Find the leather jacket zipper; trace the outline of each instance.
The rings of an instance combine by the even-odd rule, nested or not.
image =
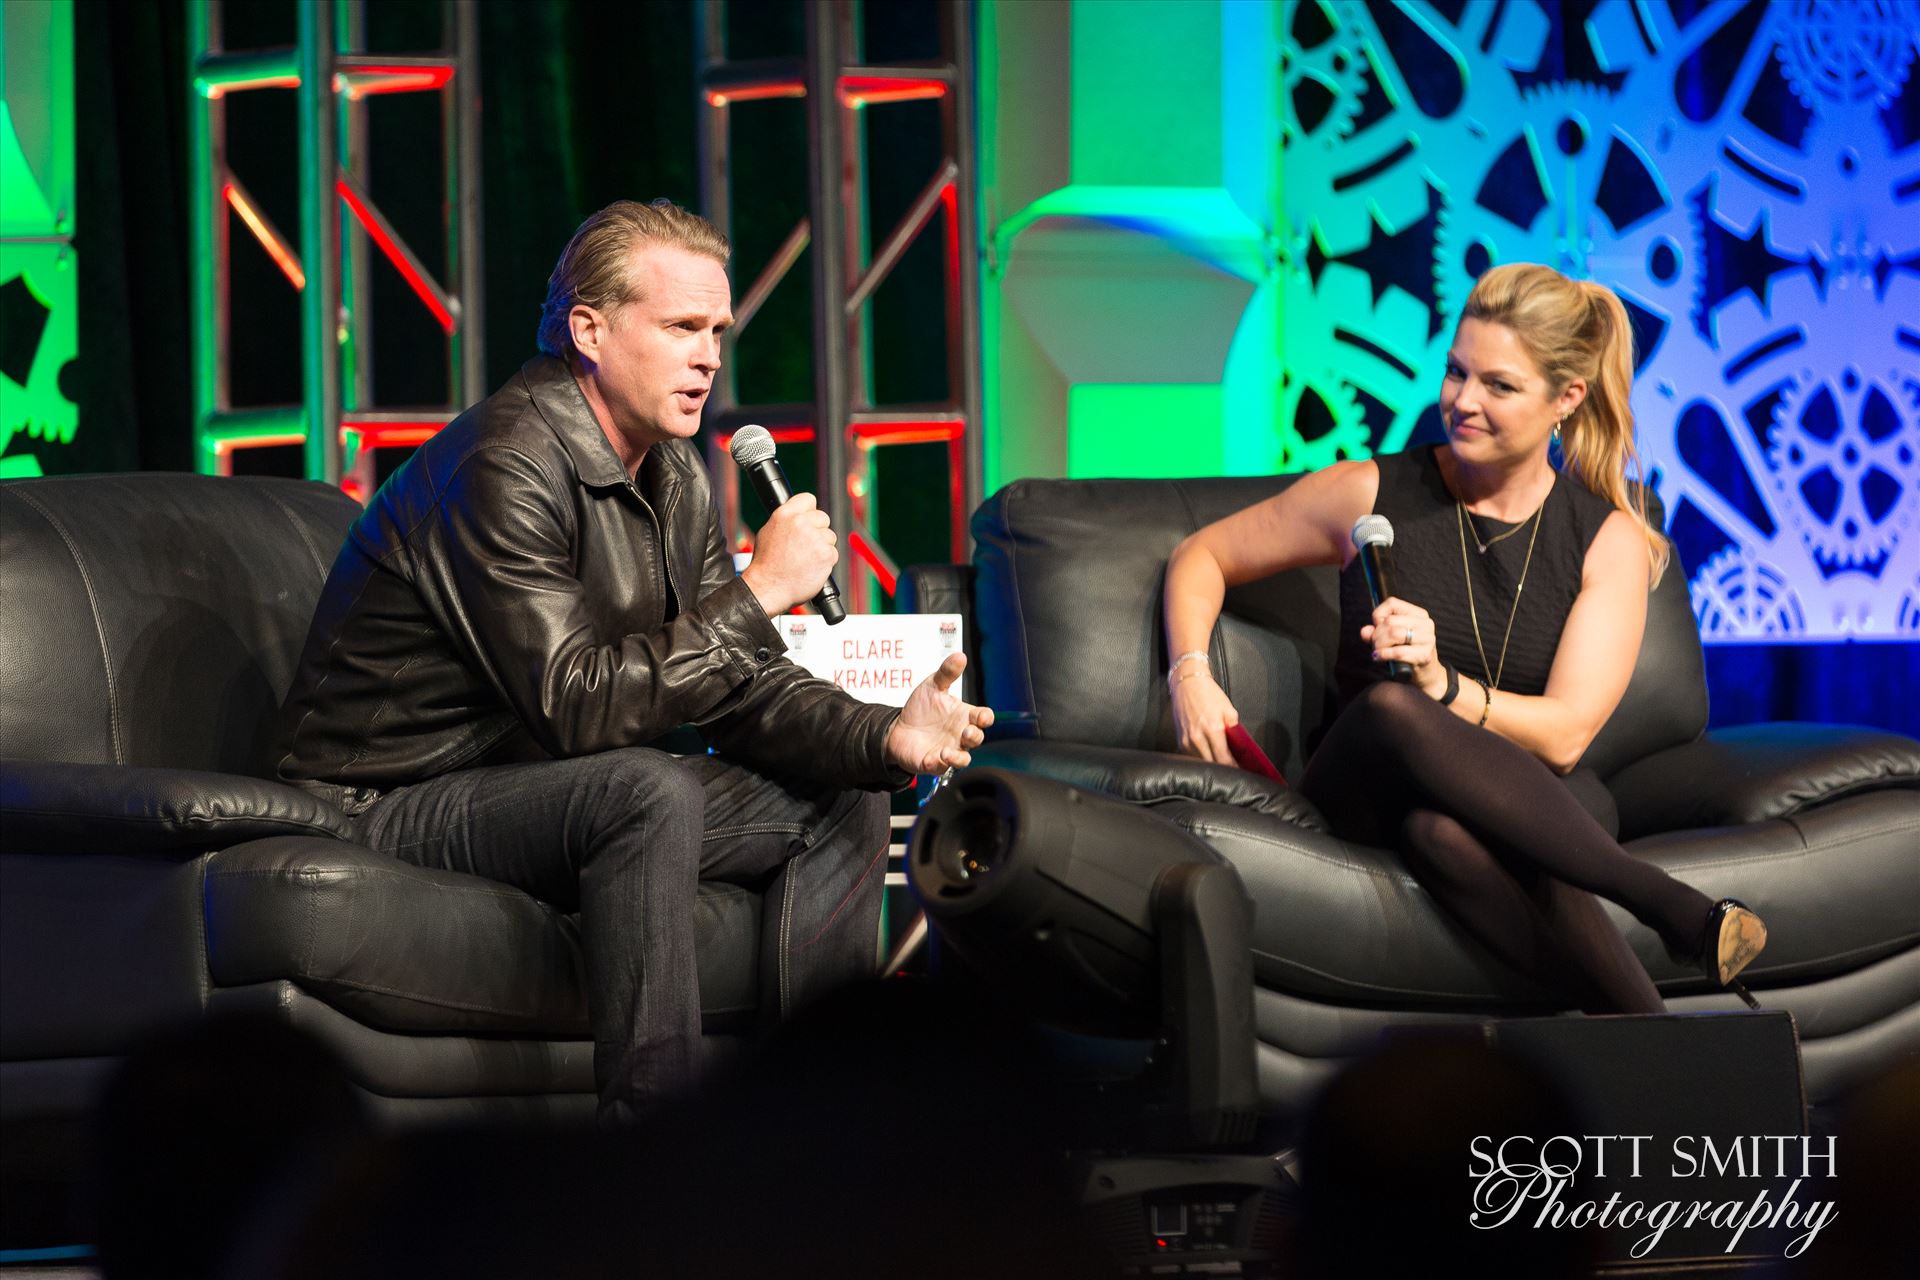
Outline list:
[[[638,487],[630,478],[628,486],[646,515],[654,531],[658,552],[657,563],[664,574],[666,590],[671,598],[672,613],[663,612],[668,620],[686,608],[685,600],[675,580],[672,568],[672,556],[670,546],[665,534],[665,521],[639,491]],[[674,494],[670,491],[666,496],[669,516]]]

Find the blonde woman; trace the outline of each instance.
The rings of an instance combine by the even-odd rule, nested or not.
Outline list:
[[[1170,688],[1181,750],[1211,762],[1232,763],[1224,734],[1240,717],[1207,666],[1207,645],[1227,588],[1307,564],[1341,564],[1341,643],[1335,667],[1343,707],[1312,756],[1299,787],[1342,837],[1397,850],[1428,893],[1497,957],[1545,979],[1589,1012],[1662,1012],[1660,995],[1595,895],[1617,902],[1658,933],[1674,956],[1746,996],[1736,977],[1766,943],[1763,922],[1734,899],[1715,901],[1624,851],[1564,780],[1620,701],[1637,660],[1650,589],[1669,565],[1670,546],[1646,518],[1643,493],[1626,481],[1634,456],[1631,410],[1632,338],[1624,306],[1610,290],[1536,264],[1494,267],[1478,280],[1453,336],[1439,402],[1447,443],[1368,461],[1338,463],[1187,537],[1169,560],[1165,598]],[[1350,531],[1365,514],[1385,515],[1395,528],[1393,596],[1372,608]],[[1405,681],[1387,679],[1387,662],[1406,664]]]

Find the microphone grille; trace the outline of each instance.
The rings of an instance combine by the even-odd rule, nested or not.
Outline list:
[[[1352,540],[1356,547],[1374,546],[1391,547],[1394,542],[1394,531],[1390,522],[1385,516],[1370,514],[1358,519],[1352,529]]]
[[[731,438],[730,453],[736,464],[745,467],[772,459],[776,451],[775,444],[770,432],[761,425],[752,424],[741,427]]]

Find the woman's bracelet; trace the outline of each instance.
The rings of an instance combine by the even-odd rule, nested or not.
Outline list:
[[[1442,707],[1448,707],[1457,697],[1460,687],[1459,672],[1450,665],[1446,665],[1447,682],[1444,694],[1437,702]]]
[[[1202,666],[1210,668],[1210,659],[1208,653],[1202,650],[1193,650],[1177,655],[1171,662],[1167,675],[1167,685],[1170,697],[1178,683],[1199,674],[1196,670],[1183,675],[1179,673],[1180,667],[1189,661],[1197,659]]]
[[[1491,689],[1486,681],[1474,676],[1468,676],[1483,690],[1483,709],[1477,723],[1478,727],[1485,727],[1489,716],[1491,707]]]
[[[1173,658],[1169,666],[1169,676],[1184,663],[1190,660],[1198,660],[1203,664],[1210,665],[1210,658],[1208,652],[1203,650],[1195,650],[1182,653]]]

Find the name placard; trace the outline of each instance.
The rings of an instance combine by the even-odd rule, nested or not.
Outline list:
[[[814,615],[782,615],[774,620],[788,647],[788,657],[817,677],[832,681],[863,702],[903,706],[914,687],[935,671],[947,655],[961,648],[960,616],[956,614],[850,614],[835,627]]]

